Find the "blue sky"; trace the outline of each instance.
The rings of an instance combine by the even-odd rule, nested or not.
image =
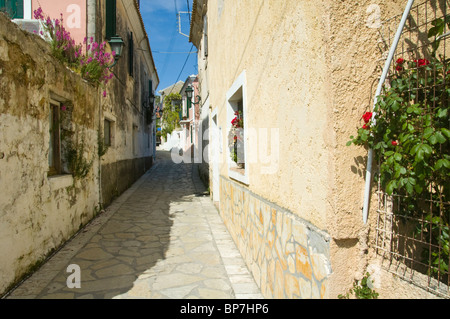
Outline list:
[[[179,33],[177,18],[177,12],[187,12],[189,7],[189,11],[192,11],[192,4],[193,0],[140,0],[140,9],[149,38],[153,56],[160,81],[157,91],[161,90],[179,81],[185,81],[188,76],[193,74],[197,74],[197,56],[195,53],[197,50],[195,46],[193,47],[188,38]],[[189,34],[189,14],[181,14],[181,32],[187,35]],[[188,54],[191,50],[192,48],[192,53]]]

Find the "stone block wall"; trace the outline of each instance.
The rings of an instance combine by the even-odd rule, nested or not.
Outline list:
[[[97,89],[86,82],[77,74],[66,67],[51,55],[49,45],[38,36],[21,30],[4,15],[0,12],[0,206],[0,296],[13,285],[93,218],[99,209],[99,188],[98,171],[99,167],[97,134],[99,95]],[[51,100],[60,102],[61,148],[61,161],[67,163],[67,156],[64,151],[64,142],[70,140],[75,143],[84,140],[83,158],[93,164],[85,178],[75,178],[65,167],[59,175],[49,176],[50,124]]]
[[[251,271],[264,296],[268,298],[300,298],[304,299],[313,298],[327,298],[328,279],[331,274],[329,247],[330,237],[324,232],[275,204],[271,203],[231,180],[222,177],[220,181],[221,190],[220,213],[247,265]]]

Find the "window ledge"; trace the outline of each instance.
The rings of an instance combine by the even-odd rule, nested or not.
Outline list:
[[[229,177],[244,184],[248,186],[249,184],[248,171],[247,171],[244,169],[237,168],[231,167],[229,165],[228,171]]]
[[[73,176],[70,174],[67,174],[63,175],[48,176],[48,180],[49,181],[51,190],[54,191],[72,186],[73,184]]]

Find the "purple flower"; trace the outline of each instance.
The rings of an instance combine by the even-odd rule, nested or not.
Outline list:
[[[34,10],[34,18],[38,20],[43,20],[44,18],[42,11],[42,8],[40,7],[36,10]]]

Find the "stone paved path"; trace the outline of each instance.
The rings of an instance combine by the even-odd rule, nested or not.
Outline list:
[[[203,299],[263,298],[234,244],[209,196],[201,196],[205,189],[199,178],[195,165],[185,164],[177,165],[172,162],[168,152],[158,151],[156,164],[140,180],[109,206],[107,210],[92,222],[60,250],[35,273],[9,294],[6,298],[95,298],[99,299],[120,298],[153,298],[176,299],[194,298]],[[72,274],[66,270],[70,264],[79,265],[81,273],[81,288],[67,288],[67,278]]]

